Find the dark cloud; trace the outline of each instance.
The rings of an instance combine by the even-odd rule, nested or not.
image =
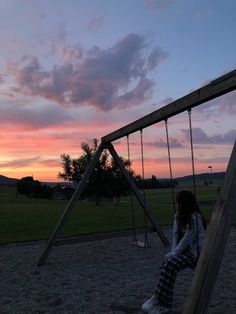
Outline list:
[[[164,58],[168,57],[168,53],[163,50],[162,48],[158,47],[151,52],[148,58],[147,63],[148,69],[151,70],[155,69],[157,66],[163,59]]]
[[[148,145],[153,146],[159,148],[167,148],[167,143],[161,139],[159,141],[149,142]],[[169,138],[169,143],[171,148],[179,148],[184,146],[176,139],[174,138]]]
[[[153,84],[152,81],[146,78],[144,78],[139,81],[135,88],[119,97],[118,96],[119,106],[120,108],[124,107],[124,109],[127,105],[127,103],[132,102],[133,105],[139,104],[143,102],[150,97],[151,97],[151,88]]]
[[[92,19],[91,19],[87,25],[88,30],[90,31],[94,31],[96,30],[104,24],[105,18],[104,16],[100,15],[101,16],[96,16]]]
[[[29,95],[40,96],[46,99],[52,100],[63,106],[91,106],[101,111],[106,111],[116,108],[122,108],[138,105],[151,98],[153,83],[147,76],[167,55],[161,48],[156,48],[146,53],[147,45],[145,37],[135,34],[129,34],[118,42],[112,47],[106,50],[96,47],[85,53],[80,46],[73,47],[69,46],[65,47],[62,53],[64,61],[59,65],[55,65],[51,71],[47,71],[43,70],[38,59],[33,56],[24,56],[18,63],[8,62],[8,73],[14,78],[17,85],[14,91],[18,88],[19,93]]]
[[[200,128],[193,128],[193,140],[195,144],[231,144],[235,141],[236,137],[236,130],[231,130],[226,133],[223,135],[219,134],[211,136],[209,136]],[[180,130],[182,131],[186,138],[187,139],[189,139],[189,130],[185,129]]]
[[[23,106],[18,106],[12,105],[9,102],[5,104],[0,104],[0,119],[1,125],[5,126],[9,124],[11,127],[13,123],[15,128],[18,126],[22,126],[26,129],[38,129],[44,127],[48,127],[65,124],[69,122],[69,121],[73,121],[73,117],[62,108],[58,108],[56,105],[52,105],[28,106],[29,105]]]

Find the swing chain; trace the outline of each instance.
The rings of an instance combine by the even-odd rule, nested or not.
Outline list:
[[[168,156],[169,164],[169,168],[171,184],[172,200],[174,212],[175,214],[176,210],[175,198],[174,187],[173,181],[172,168],[171,158],[170,149],[169,137],[168,128],[168,119],[165,119],[166,136],[167,144]]]
[[[141,155],[142,171],[143,187],[143,193],[144,203],[146,207],[146,196],[144,184],[144,178],[145,174],[144,169],[144,158],[143,141],[143,131],[144,130],[140,129],[141,148]],[[150,247],[149,241],[148,238],[147,223],[147,219],[145,214],[144,213],[145,230],[145,247]]]
[[[134,205],[133,194],[131,190],[130,196],[131,206],[132,216],[133,232],[133,242],[137,243],[136,229],[136,225],[134,209]],[[127,141],[128,157],[128,169],[130,172],[131,166],[130,149],[129,137],[129,133],[127,136]]]
[[[194,160],[193,142],[192,128],[191,113],[191,108],[189,109],[188,110],[189,124],[190,134],[191,150],[192,164],[193,182],[194,194],[196,198],[196,182],[195,177]],[[198,219],[198,215],[197,210],[195,214],[196,219],[197,237],[197,250],[199,256],[199,243],[198,236],[199,232]]]
[[[188,109],[189,125],[190,137],[191,151],[192,167],[192,174],[193,184],[194,194],[196,197],[196,185],[195,174],[194,157],[193,142],[192,125],[191,112],[192,110],[190,109],[192,108]]]

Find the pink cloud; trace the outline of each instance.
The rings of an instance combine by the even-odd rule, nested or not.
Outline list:
[[[236,99],[236,91],[231,92],[224,95],[199,106],[193,109],[198,113],[204,113],[204,115],[207,119],[210,117],[218,117],[219,115],[223,115],[227,114],[232,115],[236,115],[236,105],[235,107]]]
[[[60,50],[60,54],[64,62],[77,62],[81,59],[82,61],[83,55],[83,50],[79,44],[77,44],[73,46],[71,45],[67,45],[61,48]]]
[[[104,16],[100,15],[98,16],[96,16],[92,19],[91,19],[87,25],[88,30],[90,31],[94,31],[96,30],[104,24],[105,18]]]
[[[0,85],[4,83],[4,80],[2,75],[0,73]]]
[[[145,58],[143,51],[147,46],[145,37],[135,34],[129,34],[116,43],[114,46],[105,50],[96,47],[89,51],[85,54],[79,46],[75,47],[65,47],[63,52],[64,60],[62,64],[54,66],[51,71],[47,71],[43,70],[38,59],[33,56],[25,56],[18,62],[8,62],[8,72],[14,79],[16,83],[16,88],[12,91],[34,96],[40,96],[46,99],[51,100],[63,106],[72,106],[79,107],[90,106],[95,108],[100,111],[108,111],[115,108],[120,108],[136,106],[151,98],[153,83],[147,76],[168,55],[160,48],[154,48]]]
[[[28,131],[45,130],[44,129],[55,131],[58,135],[62,133],[74,134],[76,138],[80,134],[88,134],[88,138],[94,131],[96,128],[97,136],[98,138],[105,135],[118,128],[126,121],[121,114],[117,117],[115,112],[110,114],[107,120],[107,114],[101,112],[94,115],[93,110],[83,110],[82,115],[80,110],[72,108],[68,108],[60,107],[55,104],[44,104],[38,103],[36,104],[32,103],[33,99],[25,97],[18,99],[11,95],[2,95],[2,101],[0,101],[0,134],[21,133]]]
[[[12,160],[4,162],[1,162],[1,166],[0,168],[10,167],[13,168],[17,168],[28,167],[36,163],[39,163],[41,159],[39,156],[35,156],[35,157],[26,158],[24,159],[20,159]]]
[[[160,102],[160,105],[161,107],[169,104],[174,101],[172,97],[168,97],[164,99]]]
[[[66,112],[63,108],[59,108],[56,106],[44,106],[46,105],[37,106],[23,105],[19,106],[11,104],[11,102],[7,102],[3,104],[0,103],[0,117],[1,127],[7,129],[9,125],[10,129],[14,124],[14,129],[29,130],[34,130],[47,127],[52,127],[57,125],[66,124],[74,121],[73,116]]]
[[[236,105],[235,107],[236,99],[236,92],[234,91],[230,93],[229,93],[224,96],[220,97],[216,102],[217,103],[219,107],[219,110],[222,114],[223,112],[227,112],[231,115],[236,115]]]

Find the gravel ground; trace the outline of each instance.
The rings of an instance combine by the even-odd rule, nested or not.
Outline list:
[[[149,234],[151,248],[145,249],[138,248],[132,245],[130,236],[124,236],[112,239],[96,240],[54,247],[45,266],[38,267],[37,263],[46,242],[38,242],[27,244],[0,245],[0,281],[1,285],[0,296],[0,314],[9,313],[36,313],[40,314],[47,313],[89,313],[112,313],[116,314],[133,313],[142,313],[140,309],[143,302],[152,295],[158,275],[160,265],[167,250],[161,243],[156,234]],[[211,305],[208,313],[213,314],[227,313],[228,314],[236,314],[236,229],[232,228],[215,289]],[[185,270],[178,276],[175,287],[174,310],[168,313],[177,314],[181,312],[189,290],[193,273],[193,270]],[[171,239],[171,228],[163,228],[166,235]]]

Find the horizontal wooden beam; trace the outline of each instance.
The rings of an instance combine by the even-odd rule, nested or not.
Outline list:
[[[204,103],[227,93],[236,89],[236,70],[233,70],[225,75],[220,77],[203,87],[155,111],[125,126],[105,136],[100,139],[104,142],[111,142],[152,125],[180,113]]]

